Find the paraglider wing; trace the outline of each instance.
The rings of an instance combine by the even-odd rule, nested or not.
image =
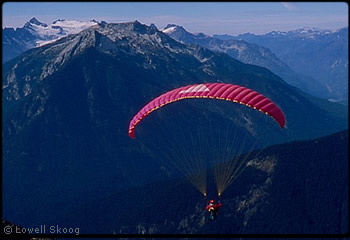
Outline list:
[[[161,107],[167,104],[184,99],[193,98],[206,98],[226,100],[242,104],[265,113],[274,118],[282,129],[285,124],[285,118],[283,113],[279,107],[269,99],[257,92],[248,88],[237,85],[222,83],[206,83],[204,84],[198,84],[190,85],[174,89],[163,94],[154,99],[143,107],[131,120],[129,126],[129,135],[131,138],[135,138],[135,127],[140,121],[152,112]]]

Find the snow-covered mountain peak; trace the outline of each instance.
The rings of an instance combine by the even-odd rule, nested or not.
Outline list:
[[[170,34],[174,32],[186,32],[186,30],[181,26],[174,24],[168,24],[166,27],[161,30],[163,33]]]
[[[287,31],[288,32],[280,31],[272,31],[263,35],[268,36],[276,38],[281,37],[279,36],[290,38],[295,38],[312,39],[316,39],[320,37],[328,35],[337,31],[338,30],[333,31],[328,29],[322,29],[314,27],[304,27],[293,30]]]
[[[179,36],[186,37],[204,38],[206,38],[211,37],[205,34],[200,32],[198,33],[191,33],[187,31],[184,27],[174,24],[168,24],[165,28],[161,30],[164,33],[170,36],[173,36],[175,33],[179,38]]]
[[[171,27],[163,29],[162,30],[163,33],[169,34],[176,31],[176,27],[174,26],[175,27]]]
[[[272,35],[285,35],[288,33],[281,31],[273,31],[269,33]]]
[[[288,34],[292,35],[296,35],[302,37],[307,37],[311,38],[316,36],[325,35],[332,33],[332,31],[327,29],[321,29],[314,27],[304,27],[295,30],[289,31]]]
[[[70,20],[58,19],[51,24],[50,27],[54,29],[58,29],[59,27],[63,29],[63,31],[66,35],[70,34],[77,33],[89,27],[94,26],[98,24],[98,22],[94,20],[86,21]]]
[[[183,27],[175,24],[167,24],[166,27],[163,28],[163,30],[169,29],[170,28],[174,28],[179,27],[177,28],[181,28]]]
[[[54,41],[70,34],[77,33],[87,28],[98,25],[98,22],[95,20],[86,21],[72,20],[58,19],[54,21],[50,24],[43,23],[34,17],[25,24],[23,28],[30,32],[37,39],[34,45],[37,46],[41,46]]]
[[[52,22],[54,23],[51,24],[56,24],[57,23],[67,21],[64,19],[58,19]]]
[[[30,19],[29,22],[27,22],[28,25],[31,24],[39,26],[47,27],[47,24],[43,23],[39,21],[34,17]]]

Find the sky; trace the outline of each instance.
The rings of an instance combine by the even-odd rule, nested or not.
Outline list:
[[[236,35],[248,32],[258,34],[262,34],[273,31],[287,31],[305,27],[313,27],[333,30],[344,27],[348,27],[348,4],[344,2],[5,2],[2,6],[2,27],[21,27],[34,16],[43,23],[51,23],[55,20],[60,19],[89,21],[93,19],[110,23],[126,22],[136,20],[147,25],[154,23],[160,30],[170,23],[183,26],[187,30],[194,33],[202,32],[209,35],[218,34],[225,34]]]

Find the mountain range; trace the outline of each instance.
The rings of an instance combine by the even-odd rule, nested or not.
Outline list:
[[[225,39],[236,39],[244,40],[250,43],[254,43],[270,49],[273,53],[295,71],[311,77],[327,87],[327,91],[325,97],[335,100],[343,101],[347,101],[348,97],[348,26],[334,31],[312,28],[302,28],[286,32],[278,31],[273,31],[262,35],[258,35],[249,33],[241,34],[237,36],[221,35],[214,35],[214,37]]]
[[[299,74],[290,68],[287,64],[282,61],[272,52],[268,48],[242,40],[230,39],[222,39],[206,35],[203,33],[194,34],[187,31],[181,26],[173,24],[168,24],[162,31],[176,40],[186,44],[196,44],[214,51],[223,52],[236,59],[244,63],[251,64],[264,67],[270,70],[279,76],[292,86],[295,86],[304,91],[318,97],[323,97],[327,91],[327,87],[319,82],[308,76]]]
[[[19,55],[25,51],[35,47],[37,47],[73,33],[77,33],[86,28],[96,25],[98,22],[94,20],[88,21],[81,21],[60,19],[56,20],[50,24],[42,23],[34,17],[27,21],[22,28],[4,28],[2,31],[2,40],[3,50],[2,61],[3,63]]]
[[[176,173],[155,161],[142,142],[130,139],[127,132],[128,124],[134,114],[145,104],[165,91],[188,84],[212,82],[222,82],[242,85],[263,93],[282,108],[287,120],[287,127],[281,132],[260,128],[258,136],[262,141],[266,140],[273,144],[305,139],[313,139],[348,128],[347,110],[345,106],[314,97],[288,84],[282,79],[266,68],[243,63],[223,53],[215,52],[197,45],[188,45],[177,41],[157,29],[154,25],[148,26],[135,21],[116,24],[99,23],[78,33],[71,34],[37,48],[31,49],[3,64],[3,84],[2,88],[3,118],[3,217],[22,226],[27,226],[46,223],[56,217],[61,216],[57,221],[67,220],[60,214],[110,194],[125,191],[161,180],[177,177]],[[240,110],[232,107],[233,119],[229,118],[219,103],[197,105],[194,101],[188,108],[193,114],[203,112],[204,106],[215,114],[218,125],[226,121],[241,125],[248,133],[250,123],[257,123],[263,119],[248,115],[242,119]],[[275,123],[266,123],[270,128],[276,129]],[[179,122],[179,127],[187,122]],[[93,221],[103,224],[99,219]]]
[[[236,37],[228,35],[217,35],[209,36],[202,33],[193,34],[188,32],[181,26],[169,24],[162,30],[178,41],[189,44],[198,44],[214,51],[224,52],[236,59],[245,63],[253,64],[267,68],[284,79],[288,83],[312,95],[347,104],[348,79],[347,60],[347,27],[336,31],[317,29],[304,28],[286,32],[274,31],[264,35],[242,34]],[[78,32],[88,27],[95,26],[99,23],[94,20],[84,22],[71,20],[59,19],[50,24],[42,23],[34,17],[21,28],[3,28],[3,63],[29,49],[49,43],[69,34]]]

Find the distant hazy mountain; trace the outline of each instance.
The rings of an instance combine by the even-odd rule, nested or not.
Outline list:
[[[286,130],[266,132],[265,128],[257,128],[259,139],[279,143],[300,139],[309,139],[330,134],[343,129],[348,129],[347,108],[341,105],[313,97],[289,85],[270,71],[262,67],[242,63],[223,53],[217,53],[196,45],[184,45],[153,27],[136,22],[113,24],[99,24],[75,34],[71,34],[58,40],[27,51],[21,55],[3,64],[2,86],[3,126],[3,217],[22,226],[49,223],[55,224],[57,219],[65,221],[66,217],[60,214],[69,209],[75,209],[87,202],[120,191],[169,177],[163,167],[149,153],[145,152],[143,144],[128,137],[127,131],[129,122],[134,114],[149,101],[167,90],[193,83],[222,82],[242,85],[262,93],[283,109],[287,120]],[[215,100],[208,108],[216,115],[217,124],[229,121],[234,125],[244,121],[243,130],[249,134],[249,124],[260,122],[261,118],[250,115],[242,117],[239,108],[231,107],[233,118],[228,118],[227,114]],[[203,112],[197,103],[188,107],[194,114]],[[278,128],[272,120],[266,125]],[[146,199],[138,199],[142,202]]]
[[[250,43],[246,41],[233,39],[224,35],[221,39],[209,36],[202,33],[195,34],[187,32],[182,26],[178,26],[173,24],[168,24],[162,31],[177,40],[184,43],[191,44],[197,44],[213,51],[224,52],[230,56],[244,63],[253,64],[267,68],[279,76],[291,85],[298,87],[298,88],[315,96],[323,97],[327,91],[326,85],[322,84],[310,77],[296,73],[286,64],[267,48],[259,45]]]
[[[295,30],[286,32],[276,31],[261,35],[257,35],[249,33],[241,34],[237,36],[219,35],[214,35],[215,37],[225,39],[241,39],[251,43],[255,43],[268,48],[296,72],[310,76],[320,83],[327,86],[327,91],[324,97],[339,101],[348,101],[348,28],[342,28],[336,31],[325,30],[313,28],[302,28]]]
[[[81,21],[59,19],[50,24],[43,23],[33,17],[21,28],[6,28],[2,30],[3,36],[2,42],[3,46],[3,57],[2,62],[5,62],[17,56],[27,50],[35,47],[40,46],[68,35],[74,33],[75,33],[92,26],[94,26],[98,23],[94,20],[85,22]]]

